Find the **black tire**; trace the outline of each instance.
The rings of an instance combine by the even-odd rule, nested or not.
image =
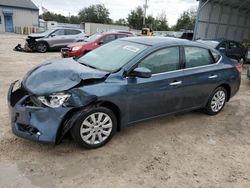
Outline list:
[[[226,89],[223,87],[219,87],[215,89],[209,98],[209,99],[206,106],[204,110],[205,113],[209,115],[215,115],[219,113],[224,107],[227,101],[228,94],[227,93]],[[222,105],[221,102],[222,104],[222,100],[220,100],[221,104],[216,106],[219,108],[216,109],[214,104],[211,103],[215,101],[216,94],[218,97],[218,93],[222,93],[221,92],[224,94],[224,100]],[[222,94],[221,98],[223,96]]]
[[[91,109],[85,113],[77,119],[75,124],[72,128],[71,130],[71,134],[73,138],[79,145],[88,149],[93,149],[98,148],[108,143],[115,133],[117,129],[117,119],[113,112],[110,109],[102,107],[93,107],[95,108]],[[107,128],[103,128],[102,126],[98,128],[97,125],[90,128],[90,126],[84,128],[85,124],[84,126],[85,119],[88,123],[91,119],[92,120],[90,116],[93,115],[96,117],[98,116],[99,118],[99,114],[103,114],[107,115],[110,119],[112,126],[111,130],[108,136],[104,139],[105,135],[101,132],[104,131],[109,132]],[[95,137],[95,142],[99,142],[96,139],[97,137],[100,142],[99,137],[100,133],[103,137],[103,141],[99,143],[90,143],[82,138],[84,138],[89,137],[90,142],[91,142],[92,138]],[[89,133],[81,133],[81,130],[85,130],[89,129],[91,130],[87,132]],[[92,136],[90,137],[88,136],[91,134]],[[102,115],[104,116],[103,118],[107,116]]]
[[[36,46],[36,51],[41,53],[45,53],[48,49],[49,48],[47,43],[45,42],[38,42]]]

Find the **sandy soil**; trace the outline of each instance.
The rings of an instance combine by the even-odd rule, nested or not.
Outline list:
[[[0,34],[0,118],[1,122],[0,131],[0,187],[40,187],[44,188],[59,187],[157,187],[250,187],[250,84],[244,73],[240,92],[230,101],[219,115],[213,117],[205,115],[199,112],[195,112],[151,120],[126,129],[116,135],[106,146],[96,150],[87,150],[80,148],[70,139],[66,139],[59,146],[44,145],[21,139],[11,134],[6,98],[7,90],[11,81],[22,78],[25,73],[33,66],[47,59],[60,58],[60,53],[48,53],[44,54],[15,52],[11,49],[18,43],[23,43],[25,36],[10,34]]]

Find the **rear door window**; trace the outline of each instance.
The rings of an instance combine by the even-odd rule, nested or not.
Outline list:
[[[127,35],[121,34],[117,34],[117,39],[122,38],[129,37]]]
[[[154,52],[147,57],[140,63],[139,63],[138,67],[144,67],[149,69],[150,71],[151,69],[152,74],[156,74],[161,73],[172,71],[179,69],[179,47],[169,47],[171,48],[167,48]]]
[[[219,45],[217,48],[218,49],[225,49],[226,51],[227,47],[227,42],[223,42],[220,44]]]
[[[233,42],[230,41],[229,44],[229,49],[238,49],[239,47],[239,45],[237,43]]]
[[[108,43],[116,39],[115,35],[113,34],[109,35],[108,35],[102,38],[102,39],[105,45],[106,42],[107,43]]]
[[[66,35],[76,35],[81,33],[81,31],[77,30],[71,30],[67,29],[66,31]]]
[[[213,64],[214,62],[214,60],[210,53],[208,49],[196,47],[185,47],[185,67],[188,68],[198,67]]]

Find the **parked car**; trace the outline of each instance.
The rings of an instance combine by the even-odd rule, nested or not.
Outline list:
[[[229,57],[230,58],[235,59],[239,61],[245,62],[246,60],[245,56],[246,52],[246,48],[245,48],[239,43],[235,41],[227,40],[221,39],[223,40],[198,40],[198,42],[209,45],[218,50],[222,53]]]
[[[112,137],[116,131],[134,123],[156,117],[199,109],[203,109],[208,115],[216,115],[222,110],[224,106],[236,93],[240,87],[242,65],[222,55],[216,50],[196,42],[172,38],[144,37],[130,37],[114,41],[90,52],[76,60],[69,58],[58,60],[51,60],[36,67],[27,73],[19,88],[15,82],[11,84],[8,95],[8,100],[12,130],[17,136],[36,141],[50,143],[59,143],[66,133],[70,132],[77,143],[87,148],[95,148],[105,145]]]
[[[250,61],[250,44],[247,48],[246,57],[246,62],[249,63]]]
[[[84,39],[84,42],[80,42],[74,43],[68,45],[67,48],[62,48],[61,51],[62,57],[79,57],[89,52],[94,49],[99,47],[104,44],[106,44],[117,39],[121,38],[134,36],[134,34],[129,32],[121,31],[117,31],[113,32],[97,33],[88,38]]]
[[[86,37],[86,36],[83,30],[75,28],[58,27],[54,27],[56,28],[50,29],[42,33],[34,33],[28,36],[26,40],[26,46],[30,48],[33,51],[41,52],[43,53],[49,50],[59,50],[63,47],[65,47],[69,44],[75,42],[83,41]]]
[[[250,81],[250,67],[248,67],[247,72],[247,77]]]
[[[246,62],[249,63],[250,61],[250,45],[248,45],[246,56]],[[247,72],[247,76],[250,81],[250,67],[248,67]]]
[[[193,37],[194,33],[192,32],[183,32],[181,36],[179,37],[182,39],[193,40]]]

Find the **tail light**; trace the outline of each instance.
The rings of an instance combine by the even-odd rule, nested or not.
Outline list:
[[[239,72],[241,74],[243,70],[242,64],[238,63],[239,64],[236,64],[235,68],[236,66],[236,68]]]

